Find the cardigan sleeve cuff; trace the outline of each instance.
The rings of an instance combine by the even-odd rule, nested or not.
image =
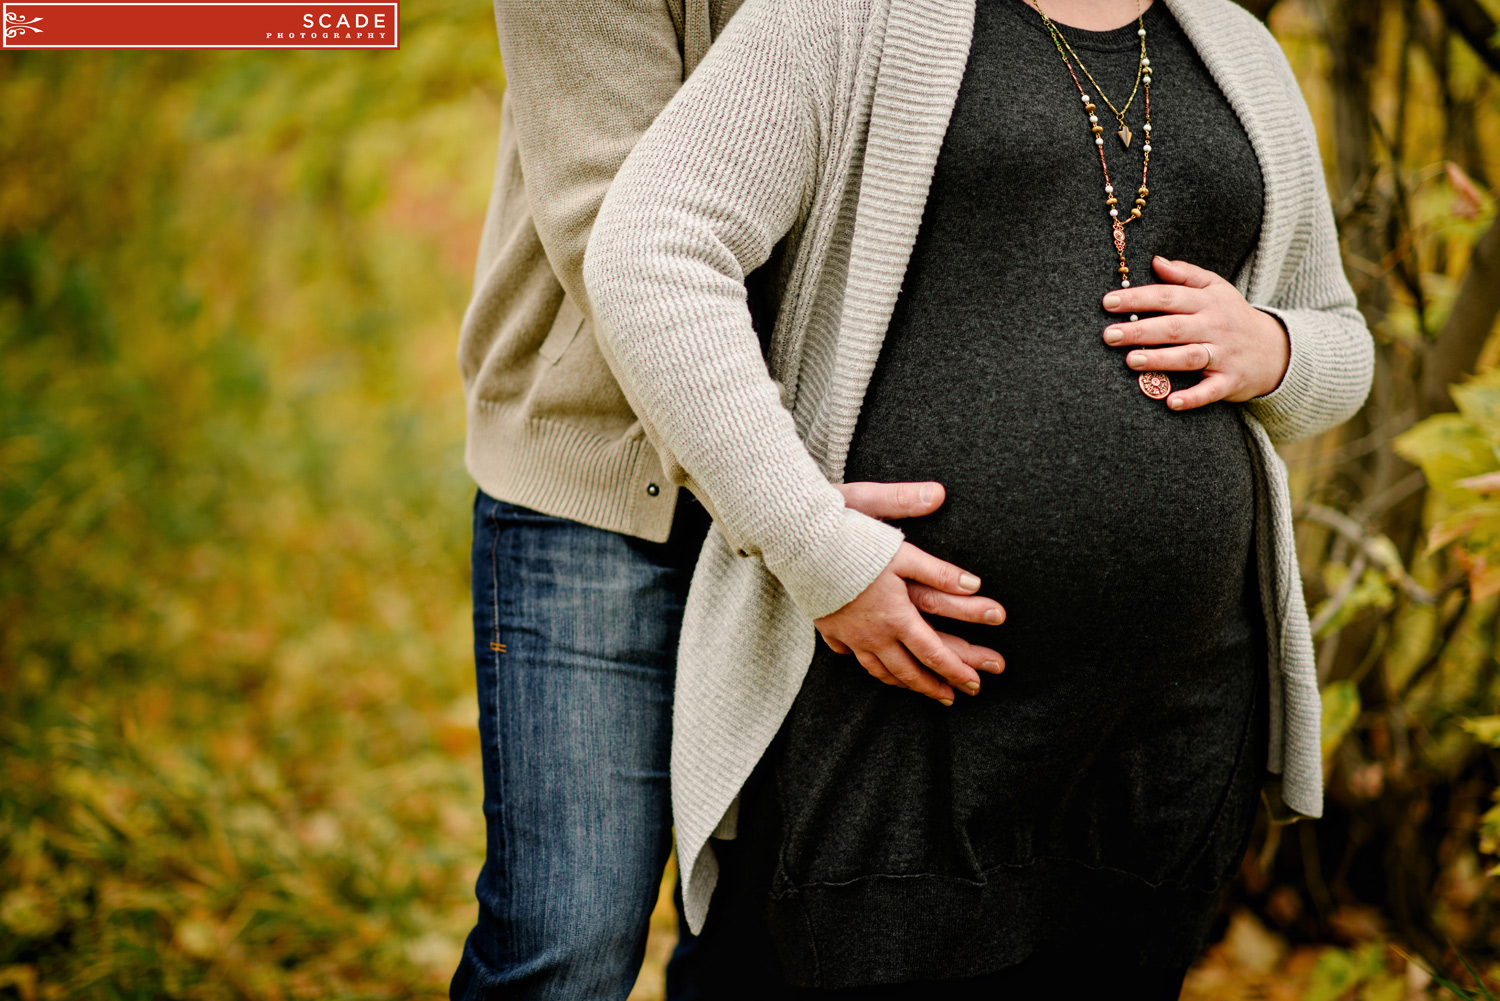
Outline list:
[[[892,561],[905,538],[898,528],[848,508],[841,510],[836,530],[808,550],[780,563],[767,562],[767,569],[776,576],[801,611],[810,619],[816,619],[838,610],[865,590]]]
[[[1271,393],[1248,401],[1246,405],[1252,415],[1256,417],[1275,441],[1285,436],[1278,434],[1278,429],[1294,424],[1299,411],[1317,398],[1317,377],[1313,357],[1292,312],[1262,306],[1257,308],[1278,320],[1288,336],[1290,354],[1288,367],[1280,383]]]

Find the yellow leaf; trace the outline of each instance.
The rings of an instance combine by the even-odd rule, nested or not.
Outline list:
[[[1459,720],[1460,726],[1471,734],[1479,741],[1493,747],[1500,747],[1500,715],[1494,716],[1473,717]],[[1497,821],[1500,821],[1500,814],[1497,814]]]
[[[1479,851],[1491,855],[1500,854],[1500,803],[1490,808],[1480,819],[1479,828]]]

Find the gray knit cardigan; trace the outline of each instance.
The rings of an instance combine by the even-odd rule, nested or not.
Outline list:
[[[845,508],[835,488],[923,214],[929,183],[966,64],[975,0],[749,0],[627,159],[603,204],[585,259],[585,275],[603,350],[673,480],[691,487],[716,516],[687,600],[678,664],[671,770],[675,827],[688,923],[701,929],[718,872],[710,838],[733,836],[740,787],[777,731],[802,682],[815,645],[814,620],[853,599],[884,569],[903,539],[900,529]],[[1229,0],[1165,0],[1238,115],[1261,162],[1265,192],[1260,242],[1234,283],[1251,303],[1279,317],[1290,334],[1291,365],[1277,390],[1240,408],[1257,467],[1256,535],[1270,654],[1271,710],[1268,799],[1281,817],[1321,814],[1320,704],[1310,632],[1295,556],[1286,470],[1271,443],[1303,438],[1347,420],[1368,394],[1374,347],[1343,272],[1312,121],[1279,45],[1258,21]],[[780,305],[767,362],[751,324],[743,279],[780,245]],[[1080,128],[1079,156],[1093,156],[1091,137]]]

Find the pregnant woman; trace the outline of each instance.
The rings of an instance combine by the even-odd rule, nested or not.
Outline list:
[[[1251,15],[1218,0],[751,0],[627,161],[600,213],[585,269],[604,348],[667,466],[715,512],[683,624],[674,728],[674,809],[689,922],[726,922],[775,944],[771,977],[814,996],[842,989],[893,997],[957,992],[1104,984],[1134,997],[1172,997],[1208,933],[1219,891],[1241,857],[1262,789],[1276,820],[1320,814],[1319,703],[1293,547],[1285,471],[1271,446],[1342,422],[1365,399],[1372,345],[1343,274],[1311,121],[1278,45]],[[935,481],[947,490],[938,512],[895,528],[845,509],[836,482]],[[775,256],[780,307],[764,355],[746,307],[745,274]],[[942,650],[923,643],[918,607],[972,621]]]

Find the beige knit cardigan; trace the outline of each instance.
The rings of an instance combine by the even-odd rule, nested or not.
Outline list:
[[[472,294],[460,328],[458,354],[467,403],[466,467],[481,488],[495,498],[614,532],[663,542],[669,536],[680,491],[669,487],[658,457],[598,348],[582,275],[582,263],[596,213],[620,165],[740,6],[740,0],[492,0],[506,80],[492,185],[476,258]]]
[[[732,836],[739,789],[780,726],[810,663],[816,637],[812,621],[853,599],[885,567],[903,539],[899,529],[847,509],[835,489],[922,216],[930,179],[965,67],[975,0],[749,0],[628,158],[601,208],[583,267],[602,348],[671,477],[695,490],[716,515],[687,599],[678,665],[672,758],[674,820],[688,923],[701,929],[718,872],[710,837]],[[1372,374],[1373,346],[1343,272],[1311,119],[1283,53],[1265,27],[1229,0],[1165,0],[1238,115],[1261,162],[1265,191],[1260,242],[1234,282],[1250,302],[1278,316],[1290,333],[1291,365],[1277,390],[1240,408],[1257,469],[1256,531],[1272,680],[1268,797],[1279,816],[1321,814],[1320,705],[1310,633],[1295,556],[1286,470],[1271,443],[1305,437],[1344,421],[1363,403]],[[743,279],[781,244],[780,304],[767,364],[751,325]],[[1081,128],[1079,155],[1091,155],[1090,136]]]

